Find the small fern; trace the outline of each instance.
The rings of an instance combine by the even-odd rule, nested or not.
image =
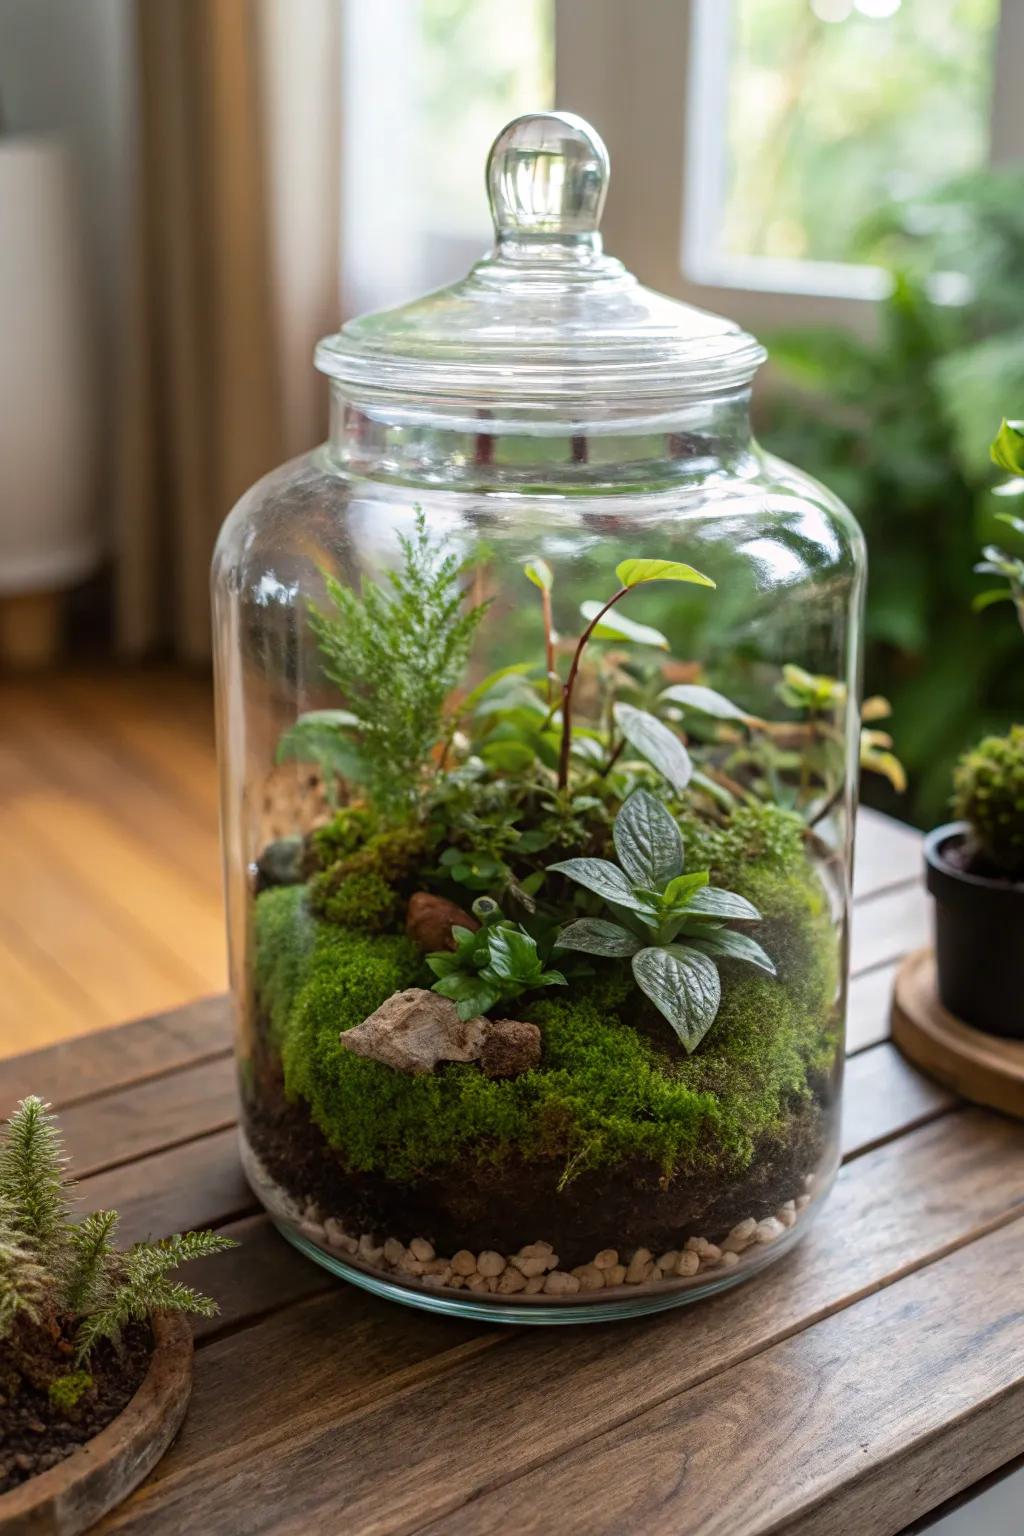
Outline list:
[[[365,580],[358,595],[330,576],[325,583],[333,611],[311,610],[310,624],[320,648],[324,673],[339,688],[357,734],[361,778],[376,807],[395,817],[407,814],[422,782],[432,749],[441,740],[445,701],[462,676],[485,605],[465,609],[458,556],[442,552],[427,534],[424,515],[418,512],[412,538],[400,537],[402,568],[389,574],[387,588]]]
[[[31,1095],[20,1103],[5,1125],[0,1142],[0,1200],[9,1212],[10,1224],[18,1231],[25,1246],[42,1262],[57,1259],[63,1246],[68,1225],[68,1193],[70,1186],[62,1140],[55,1118],[40,1098]]]
[[[99,1340],[108,1339],[118,1346],[126,1324],[145,1320],[156,1311],[177,1311],[209,1316],[217,1311],[216,1304],[202,1293],[169,1278],[180,1264],[237,1246],[232,1240],[211,1232],[191,1232],[156,1242],[141,1242],[122,1253],[114,1243],[119,1218],[114,1211],[96,1211],[75,1224],[70,1221],[68,1164],[56,1120],[42,1100],[33,1096],[22,1101],[0,1131],[0,1342],[15,1338],[15,1324],[44,1329],[53,1337],[74,1327],[76,1366],[81,1366]],[[15,1345],[15,1363],[19,1348],[32,1349],[19,1332]]]
[[[139,1243],[107,1265],[106,1290],[82,1319],[76,1337],[76,1364],[81,1365],[99,1340],[106,1338],[118,1346],[124,1328],[131,1322],[144,1320],[154,1311],[178,1311],[207,1317],[216,1315],[218,1308],[213,1300],[192,1288],[168,1278],[170,1272],[181,1264],[235,1247],[234,1241],[211,1232],[192,1232],[174,1236],[158,1243]]]

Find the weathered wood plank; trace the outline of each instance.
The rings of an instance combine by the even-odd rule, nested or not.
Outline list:
[[[116,1091],[229,1051],[231,1042],[230,1006],[225,995],[201,999],[182,1008],[94,1033],[85,1039],[70,1040],[0,1061],[0,1113],[30,1093],[39,1093],[60,1109],[104,1093]]]
[[[863,973],[851,979],[849,987],[846,1044],[847,1055],[851,1055],[890,1038],[890,1005],[898,962],[893,962]]]
[[[728,1292],[691,1311],[668,1313],[632,1325],[590,1326],[567,1338],[558,1328],[502,1332],[475,1340],[469,1363],[449,1354],[425,1391],[394,1377],[352,1397],[347,1378],[361,1364],[347,1345],[340,1376],[336,1344],[354,1304],[349,1287],[276,1315],[259,1326],[203,1349],[197,1361],[197,1400],[178,1444],[112,1528],[160,1533],[180,1529],[189,1508],[200,1508],[208,1532],[307,1530],[329,1525],[341,1509],[350,1536],[405,1532],[460,1508],[470,1499],[631,1419],[637,1413],[721,1373],[919,1267],[1015,1217],[1024,1205],[1024,1130],[978,1110],[956,1114],[866,1155],[843,1169],[826,1211],[798,1250],[750,1287]],[[376,1343],[404,1312],[385,1307],[369,1335]],[[420,1318],[412,1334],[433,1333],[434,1319]],[[935,1199],[935,1168],[943,1168],[942,1199]],[[556,1529],[535,1517],[526,1529]]]
[[[855,1531],[887,1536],[1019,1453],[1024,1392],[1024,1314],[1019,1303],[1024,1238],[1019,1221],[772,1348],[480,1500],[459,1515],[460,1536],[483,1536],[497,1530],[557,1529],[562,1536],[642,1530],[652,1536],[696,1529],[710,1536],[845,1536]],[[882,1340],[899,1349],[899,1370],[886,1369],[880,1357]],[[396,1530],[385,1519],[358,1529]],[[382,1508],[387,1506],[387,1487],[378,1486]]]
[[[72,1163],[79,1178],[231,1126],[238,1116],[234,1063],[230,1057],[222,1056],[88,1101],[72,1104],[62,1113],[61,1121]]]
[[[856,832],[853,889],[854,899],[859,900],[891,887],[920,879],[922,875],[922,835],[914,829],[895,819],[863,806],[858,813]]]
[[[953,1094],[923,1076],[886,1041],[847,1060],[843,1103],[842,1150],[844,1158],[855,1157],[938,1117],[958,1103]]]
[[[931,925],[931,903],[921,883],[894,888],[853,906],[851,921],[851,974],[855,976],[864,971],[896,960],[927,942]]]

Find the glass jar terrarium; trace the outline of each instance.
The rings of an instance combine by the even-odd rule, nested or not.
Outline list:
[[[227,519],[215,557],[214,596],[228,906],[246,1174],[284,1234],[313,1259],[380,1294],[435,1309],[517,1321],[574,1321],[661,1309],[751,1276],[799,1238],[828,1189],[837,1161],[864,546],[852,517],[820,484],[761,452],[749,433],[749,391],[763,349],[733,324],[648,292],[602,251],[597,230],[608,164],[597,134],[568,115],[519,118],[497,139],[487,168],[497,244],[461,283],[399,309],[352,322],[316,352],[333,392],[331,441],[253,487]]]

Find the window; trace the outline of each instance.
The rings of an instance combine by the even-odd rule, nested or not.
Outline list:
[[[629,198],[609,207],[609,244],[650,282],[752,326],[837,318],[845,305],[878,296],[886,280],[869,262],[859,232],[870,214],[890,200],[998,159],[1018,158],[1024,148],[1024,3],[1001,0],[661,0],[625,7],[612,0],[558,0],[558,102],[593,115],[613,154],[613,187],[626,176]]]
[[[346,310],[350,313],[403,301],[428,288],[458,279],[491,242],[491,230],[483,173],[488,148],[502,125],[520,113],[554,105],[554,0],[365,0],[346,0],[343,9],[343,172],[341,232]]]

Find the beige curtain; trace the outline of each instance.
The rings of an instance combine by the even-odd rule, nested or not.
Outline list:
[[[135,0],[137,155],[120,387],[119,478],[114,534],[117,645],[122,655],[168,652],[198,662],[209,655],[208,565],[220,522],[243,489],[286,455],[309,447],[320,434],[322,410],[299,368],[318,332],[336,323],[337,49],[332,47],[336,0]],[[312,63],[313,80],[301,79]]]

